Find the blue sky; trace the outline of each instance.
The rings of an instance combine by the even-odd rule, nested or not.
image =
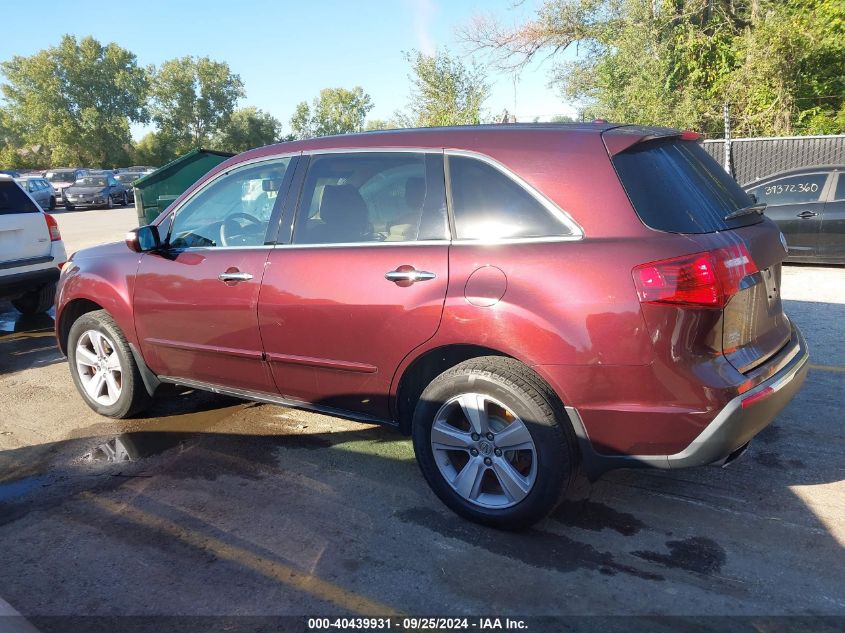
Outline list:
[[[296,102],[313,99],[322,87],[363,87],[375,103],[369,118],[389,118],[394,111],[406,107],[409,94],[408,65],[401,52],[415,48],[429,52],[436,47],[448,46],[453,52],[468,57],[467,47],[458,39],[457,30],[477,14],[497,14],[506,24],[518,23],[532,14],[540,0],[528,0],[515,6],[514,0],[382,0],[332,1],[244,0],[151,0],[100,2],[85,0],[46,0],[35,14],[31,5],[15,0],[0,0],[4,24],[9,25],[0,41],[0,60],[30,54],[57,43],[65,32],[81,37],[89,34],[103,42],[113,41],[137,54],[140,65],[159,64],[168,59],[187,55],[204,56],[227,62],[245,83],[246,97],[239,105],[255,105],[282,120],[285,132]],[[556,114],[574,114],[574,109],[547,85],[551,63],[535,63],[521,74],[514,90],[513,76],[490,71],[492,93],[485,106],[490,113],[499,113],[506,108],[521,120],[546,119]],[[134,128],[136,137],[145,130]]]

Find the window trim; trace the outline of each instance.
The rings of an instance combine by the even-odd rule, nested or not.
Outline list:
[[[793,174],[789,174],[756,183],[752,183],[752,186],[747,186],[743,188],[750,195],[753,190],[762,187],[768,186],[779,181],[790,178],[798,178],[807,176],[824,175],[826,179],[820,190],[818,200],[799,202],[788,202],[779,204],[767,203],[767,208],[775,208],[785,206],[794,206],[812,204],[825,204],[833,193],[831,189],[832,181],[831,176],[836,172],[832,171],[813,171],[811,172]]]
[[[226,170],[220,172],[205,182],[165,215],[155,224],[156,228],[166,221],[168,217],[172,217],[167,234],[161,242],[169,249],[180,252],[203,250],[215,251],[228,250],[264,249],[271,248],[274,244],[270,237],[276,239],[281,218],[283,205],[290,192],[290,187],[302,152],[286,152],[267,156],[262,156],[239,163]],[[260,245],[238,246],[195,246],[179,248],[171,248],[169,244],[176,216],[185,206],[221,179],[233,173],[262,163],[279,161],[290,157],[290,162],[283,178],[283,185],[285,185],[285,193],[279,196],[272,210],[265,234],[265,242]]]
[[[828,196],[825,202],[845,202],[845,195],[841,198],[835,198],[840,181],[845,183],[845,171],[839,170],[833,170],[829,173],[834,176],[830,184],[830,188]]]
[[[445,160],[447,192],[447,203],[450,221],[450,229],[452,233],[452,243],[457,245],[468,244],[480,245],[534,243],[577,241],[583,239],[584,235],[582,227],[573,219],[571,215],[506,166],[489,156],[478,152],[467,150],[445,149]],[[519,186],[545,208],[548,213],[570,231],[570,235],[531,237],[487,239],[482,240],[470,239],[458,239],[455,231],[452,186],[449,162],[450,156],[463,157],[478,160],[492,167]]]

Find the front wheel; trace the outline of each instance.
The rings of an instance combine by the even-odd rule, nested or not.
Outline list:
[[[125,192],[124,191],[122,198],[122,206],[126,207],[129,203],[128,198],[128,194]]]
[[[522,529],[543,518],[558,504],[574,480],[577,463],[576,439],[561,402],[550,388],[530,369],[516,360],[503,357],[483,357],[464,362],[436,377],[424,391],[416,407],[413,422],[413,440],[416,456],[423,475],[437,496],[456,513],[470,520],[502,529]]]
[[[68,359],[74,383],[85,401],[93,410],[102,415],[115,418],[127,418],[141,411],[149,404],[150,399],[125,336],[109,314],[104,309],[85,314],[75,321],[70,330],[68,340]]]
[[[55,197],[50,197],[48,206],[48,210],[51,211],[55,210],[56,206],[56,201]]]

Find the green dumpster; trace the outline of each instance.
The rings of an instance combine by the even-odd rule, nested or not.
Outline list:
[[[193,184],[210,170],[235,154],[197,148],[176,159],[134,182],[136,210],[140,226],[151,223],[160,213]]]

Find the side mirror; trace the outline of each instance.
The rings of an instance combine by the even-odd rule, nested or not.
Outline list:
[[[155,251],[161,249],[161,243],[157,226],[153,225],[149,225],[139,227],[130,231],[126,234],[125,241],[129,249],[137,253],[141,253]]]

